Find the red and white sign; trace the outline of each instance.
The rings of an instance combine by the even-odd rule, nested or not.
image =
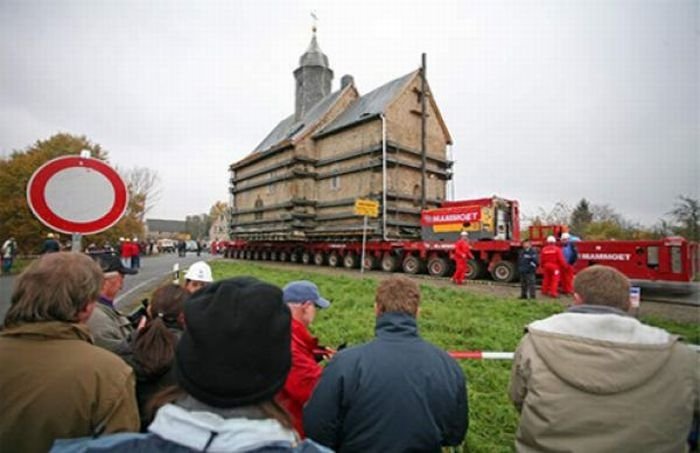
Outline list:
[[[440,208],[423,211],[421,215],[421,224],[425,226],[448,224],[462,224],[466,222],[475,222],[481,220],[481,208],[478,206],[458,206],[460,207]]]
[[[94,234],[110,228],[124,215],[128,202],[128,193],[126,185],[117,172],[101,160],[77,156],[64,156],[48,161],[36,170],[30,179],[27,188],[27,200],[32,211],[40,221],[53,230],[68,234]]]

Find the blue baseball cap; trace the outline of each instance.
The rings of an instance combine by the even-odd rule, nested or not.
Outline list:
[[[318,308],[326,308],[330,306],[330,302],[320,296],[317,285],[312,282],[305,280],[289,282],[283,289],[283,301],[286,303],[302,303],[308,301],[312,301]]]

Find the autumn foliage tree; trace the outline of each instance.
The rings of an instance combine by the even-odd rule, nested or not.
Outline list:
[[[49,160],[66,155],[77,155],[84,150],[89,150],[93,158],[107,160],[109,154],[98,144],[94,144],[84,136],[77,136],[65,133],[59,133],[45,140],[40,140],[24,149],[13,151],[8,158],[0,158],[0,192],[2,199],[0,206],[0,238],[15,237],[21,254],[31,254],[37,252],[50,229],[40,222],[31,211],[26,200],[26,188],[32,174],[43,164]],[[130,200],[125,215],[117,224],[105,232],[84,238],[84,246],[91,242],[98,244],[108,241],[114,243],[120,236],[130,237],[143,235],[142,215],[144,207],[139,193],[130,189]],[[59,239],[63,242],[70,239],[66,234]]]

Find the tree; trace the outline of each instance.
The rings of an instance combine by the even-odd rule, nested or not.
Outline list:
[[[160,179],[156,171],[145,167],[137,167],[125,170],[117,169],[129,188],[129,193],[133,196],[134,200],[140,207],[140,220],[143,222],[145,216],[156,204],[160,196]]]
[[[185,230],[193,239],[200,240],[208,237],[209,229],[211,225],[211,219],[209,215],[202,213],[204,214],[186,216],[185,225]]]
[[[680,226],[677,231],[687,239],[693,241],[700,241],[700,201],[687,196],[679,195],[673,208],[669,213]]]
[[[575,234],[582,237],[585,233],[586,229],[593,219],[593,213],[591,212],[589,202],[583,197],[571,214],[570,226],[570,230]]]

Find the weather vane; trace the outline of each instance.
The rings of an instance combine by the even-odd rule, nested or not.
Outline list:
[[[317,30],[317,26],[318,18],[314,11],[313,10],[310,14],[313,20],[312,31],[315,33]]]

